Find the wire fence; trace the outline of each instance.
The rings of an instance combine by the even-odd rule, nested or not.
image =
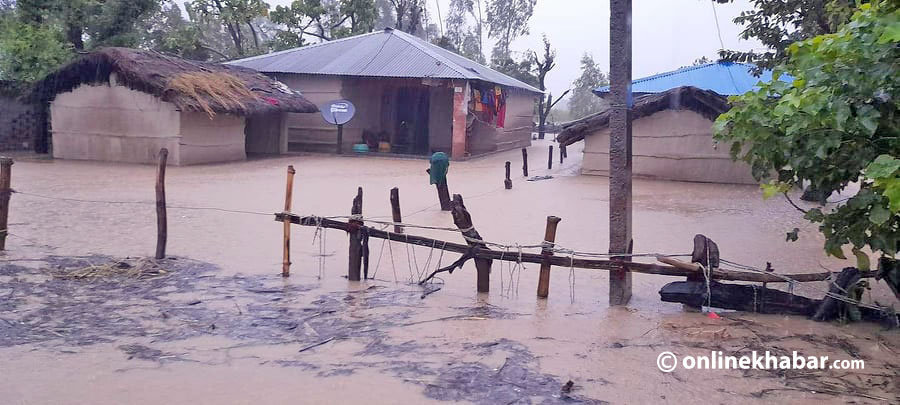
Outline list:
[[[571,249],[554,242],[544,241],[529,243],[506,243],[468,237],[462,234],[462,228],[389,221],[382,219],[390,216],[377,216],[367,217],[359,215],[316,216],[310,215],[305,217],[336,220],[355,220],[378,225],[384,230],[396,226],[407,228],[447,232],[459,235],[469,242],[491,247],[501,250],[501,262],[504,254],[514,257],[530,249],[538,249],[571,258],[594,258],[607,259],[617,257],[634,258],[681,257],[692,257],[689,253],[624,253],[594,252]],[[791,294],[796,286],[845,303],[878,311],[888,314],[895,314],[894,309],[867,303],[812,285],[795,280],[788,276],[731,260],[721,259],[721,268],[767,275],[781,279],[788,284],[788,289]],[[78,203],[120,205],[133,205],[156,206],[156,201],[134,201],[102,200],[52,196],[44,194],[17,190],[10,190],[14,194],[43,199]],[[411,251],[409,245],[405,244],[411,282],[421,281],[432,262],[434,248],[440,250],[436,265],[440,268],[445,250],[443,247],[432,246],[424,265],[420,268],[414,245]],[[518,291],[518,277],[525,268],[525,263],[519,260],[508,264],[505,274],[501,264],[501,294],[509,296]],[[274,213],[257,211],[204,206],[167,205],[167,209],[193,210],[272,217]],[[319,225],[313,237],[314,243],[318,240],[319,274],[320,279],[324,271],[324,257],[328,256],[326,249],[325,229]],[[386,240],[394,273],[394,281],[399,282],[396,270],[392,242],[404,242],[400,240]],[[569,272],[570,296],[574,302],[574,264]],[[415,210],[405,216],[408,218],[439,206],[438,203]],[[487,196],[504,189],[502,186],[466,199],[470,200]],[[373,279],[380,268],[385,245],[383,242],[373,275]],[[37,242],[4,229],[0,231],[33,244]],[[709,269],[700,266],[708,287],[711,280]],[[831,277],[827,280],[831,286],[836,286],[833,277],[835,273],[831,272]]]

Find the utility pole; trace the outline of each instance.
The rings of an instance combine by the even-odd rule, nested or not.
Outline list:
[[[629,254],[633,252],[632,228],[632,131],[631,120],[633,101],[631,92],[632,70],[632,0],[610,0],[610,77],[611,99],[609,164],[610,170],[609,193],[609,253],[614,254]],[[632,291],[632,274],[626,268],[610,271],[609,292],[609,306],[626,305],[630,299]],[[612,260],[629,261],[630,256],[618,256]]]

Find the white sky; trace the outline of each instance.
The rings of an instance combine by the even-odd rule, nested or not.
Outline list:
[[[714,60],[720,47],[711,0],[633,0],[633,77],[637,78],[671,70],[687,65],[703,55]],[[548,87],[554,94],[561,94],[579,76],[581,55],[586,52],[591,54],[605,72],[609,69],[609,0],[538,0],[530,25],[530,35],[516,40],[513,45],[514,51],[538,50],[542,47],[541,34],[546,33],[553,47],[557,49],[557,67],[547,75]],[[740,50],[759,49],[763,47],[759,42],[740,40],[741,27],[731,22],[741,11],[750,9],[749,0],[736,0],[733,4],[715,4],[725,48]],[[432,21],[437,21],[437,5],[445,17],[450,0],[427,0],[428,13]],[[273,6],[290,4],[292,0],[267,0]],[[485,44],[484,50],[490,50],[489,44]]]

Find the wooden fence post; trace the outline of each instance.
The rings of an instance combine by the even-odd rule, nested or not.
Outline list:
[[[289,219],[284,220],[283,247],[283,258],[282,277],[289,277],[291,264],[290,255],[291,224]],[[292,193],[294,176],[296,172],[293,166],[289,165],[287,169],[287,174],[285,200],[284,211],[286,213],[290,213],[292,206]]]
[[[394,232],[400,234],[404,233],[404,228],[398,224],[402,222],[399,197],[399,190],[396,186],[390,190],[390,202],[392,209],[392,214],[393,222],[395,223],[394,228]]]
[[[5,245],[8,232],[8,217],[9,203],[12,191],[11,188],[11,167],[13,164],[13,160],[11,158],[3,157],[0,160],[0,251],[5,250]]]
[[[551,145],[549,146],[548,165],[548,170],[550,170],[552,169],[553,157],[553,145]]]
[[[451,213],[454,223],[466,239],[467,244],[471,247],[478,247],[486,249],[486,245],[482,241],[481,236],[472,223],[471,217],[465,206],[461,195],[455,194],[453,198],[453,203]],[[477,292],[489,292],[490,288],[490,274],[492,263],[492,259],[486,259],[474,258],[477,271]]]
[[[523,176],[527,178],[529,176],[528,171],[528,157],[527,148],[522,148],[523,168],[522,166],[523,172]]]
[[[356,217],[362,216],[363,195],[363,191],[362,187],[358,187],[358,191],[357,195],[353,200],[351,211],[350,227],[348,228],[349,240],[349,258],[348,279],[351,281],[360,281],[361,277],[362,257],[362,240],[359,228],[365,223]]]
[[[159,153],[159,157],[157,177],[155,189],[156,195],[157,226],[158,230],[156,251],[155,256],[156,259],[162,259],[165,257],[167,238],[167,217],[165,187],[165,176],[168,152],[167,148],[162,148]]]
[[[550,257],[554,255],[552,249],[554,246],[555,238],[558,224],[562,219],[554,216],[548,216],[546,224],[542,253],[544,260],[541,264],[537,294],[538,298],[547,298],[549,294],[550,274],[551,268]]]
[[[504,183],[505,187],[506,190],[512,189],[512,182],[510,177],[511,173],[511,162],[506,160],[505,165],[505,179]]]
[[[559,149],[560,157],[560,164],[563,164],[566,156],[566,146],[564,145],[560,145]]]

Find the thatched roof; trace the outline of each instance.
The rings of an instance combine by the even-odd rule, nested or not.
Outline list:
[[[214,63],[195,62],[150,51],[125,48],[106,48],[84,55],[57,70],[35,84],[25,99],[35,102],[51,102],[58,94],[70,91],[82,84],[108,84],[111,73],[115,73],[117,83],[135,90],[154,95],[164,101],[170,102],[183,111],[202,111],[212,115],[216,113],[228,113],[243,115],[280,111],[305,113],[318,111],[317,107],[297,92],[290,89],[285,85],[251,69]]]
[[[664,92],[645,95],[635,100],[631,119],[636,120],[667,109],[681,110],[686,109],[696,112],[711,120],[715,120],[719,115],[729,110],[729,105],[726,98],[712,91],[699,89],[695,87],[686,86],[671,89]],[[568,145],[581,140],[586,136],[608,127],[611,110],[606,110],[562,125],[563,129],[556,138],[561,145]]]

